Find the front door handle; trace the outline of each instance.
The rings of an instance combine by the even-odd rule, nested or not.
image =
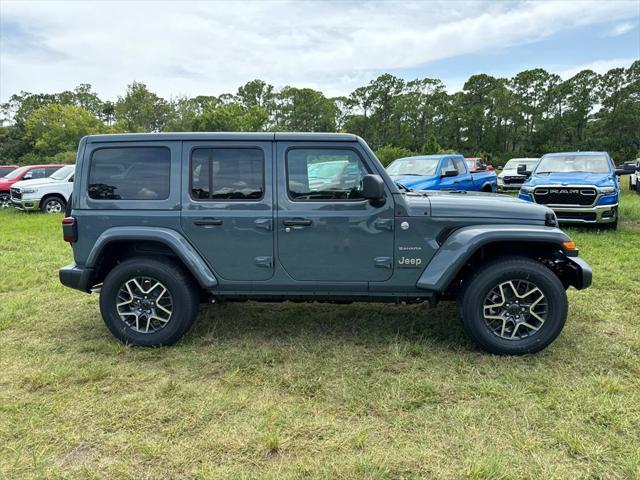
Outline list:
[[[194,220],[193,223],[197,226],[218,226],[223,224],[223,220],[222,219],[212,218],[204,218],[202,219]]]
[[[283,225],[289,227],[306,226],[310,226],[313,222],[309,219],[290,219],[286,220],[283,220]]]

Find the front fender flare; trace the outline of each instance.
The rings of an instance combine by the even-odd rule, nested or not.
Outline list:
[[[448,237],[427,265],[418,280],[417,287],[423,289],[440,292],[444,292],[464,265],[479,248],[494,242],[543,243],[556,245],[562,249],[562,243],[571,240],[568,236],[558,228],[532,225],[510,225],[491,225],[463,227],[457,230]]]
[[[173,251],[203,288],[209,289],[218,285],[217,279],[212,271],[199,254],[183,235],[174,230],[160,227],[112,227],[104,232],[99,236],[86,261],[86,268],[94,268],[99,261],[101,253],[108,244],[115,241],[132,240],[139,240],[156,241],[165,245]]]

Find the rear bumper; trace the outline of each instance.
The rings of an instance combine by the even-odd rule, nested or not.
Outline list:
[[[592,284],[592,268],[587,262],[582,259],[578,257],[568,257],[569,262],[571,266],[575,273],[575,278],[574,287],[579,290],[587,288]]]
[[[556,214],[560,223],[577,223],[590,224],[611,223],[615,221],[617,217],[617,211],[618,203],[611,205],[602,205],[590,207],[564,207],[552,206],[550,207]]]
[[[61,268],[59,271],[59,277],[60,281],[64,286],[88,293],[90,292],[91,284],[91,280],[93,276],[93,269],[89,268],[80,268],[74,263]]]

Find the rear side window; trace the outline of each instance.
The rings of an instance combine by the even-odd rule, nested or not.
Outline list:
[[[258,200],[264,197],[264,155],[262,150],[255,148],[197,148],[192,151],[191,158],[191,198],[198,200]]]
[[[286,160],[288,193],[290,198],[297,201],[320,201],[359,200],[363,199],[362,184],[362,178],[369,172],[356,152],[351,150],[329,149],[296,149],[288,150]]]
[[[458,158],[454,158],[455,169],[457,170],[458,174],[462,174],[466,173],[465,163],[462,159]]]
[[[47,169],[43,167],[38,167],[40,168],[34,168],[30,170],[24,175],[24,179],[38,179],[45,178],[48,176],[47,171]]]
[[[106,148],[97,150],[93,152],[90,163],[88,193],[90,198],[98,200],[161,200],[169,198],[170,184],[170,150],[165,147],[124,147],[122,148]]]

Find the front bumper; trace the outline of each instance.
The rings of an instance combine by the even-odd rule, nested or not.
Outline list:
[[[578,257],[568,257],[568,259],[570,266],[574,272],[575,277],[573,285],[575,288],[579,290],[587,288],[592,284],[592,269],[590,265],[585,261]]]
[[[11,202],[16,209],[24,211],[34,210],[38,210],[40,205],[40,199],[19,199],[11,198]]]
[[[519,191],[523,183],[519,184],[510,184],[498,183],[497,186],[498,191]]]
[[[598,205],[591,207],[567,207],[549,206],[555,212],[559,222],[564,223],[602,224],[611,223],[615,221],[617,217],[617,211],[618,203],[610,205]]]
[[[92,268],[80,268],[74,263],[61,268],[59,271],[59,277],[60,281],[64,286],[88,293],[91,291],[91,281],[94,272]]]

